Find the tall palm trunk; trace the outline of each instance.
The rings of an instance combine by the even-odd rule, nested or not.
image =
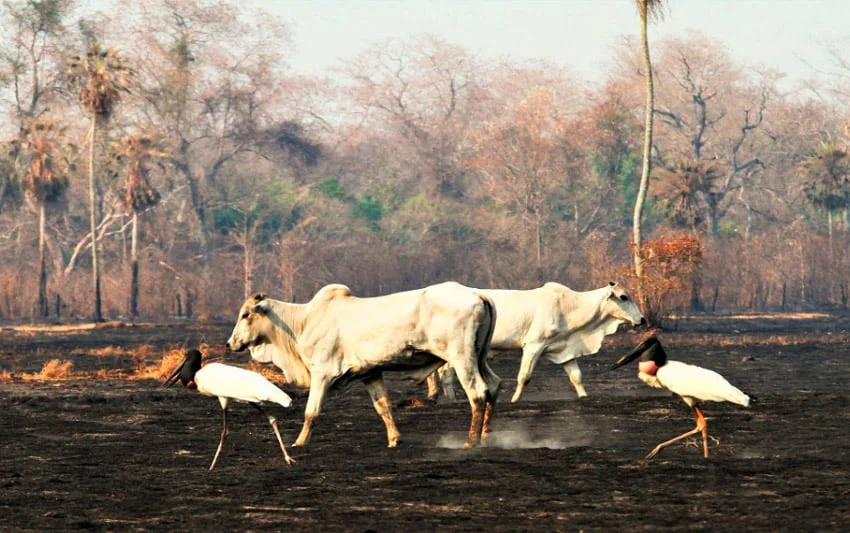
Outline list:
[[[47,293],[47,277],[45,251],[45,213],[46,209],[44,201],[41,201],[38,206],[39,212],[39,289],[38,300],[39,316],[43,318],[49,316]]]
[[[253,239],[253,230],[250,225],[248,216],[246,213],[244,220],[243,267],[243,288],[244,298],[247,298],[251,294],[253,282],[253,267],[254,251],[252,243]]]
[[[92,113],[89,135],[89,159],[88,163],[89,185],[90,223],[92,254],[92,274],[94,297],[94,321],[103,321],[101,305],[100,275],[98,265],[96,229],[96,206],[95,197],[94,164],[95,138],[96,131],[97,117],[95,113]]]
[[[129,310],[129,315],[135,319],[138,315],[138,303],[139,281],[139,268],[137,252],[138,218],[138,214],[134,211],[132,217],[131,244],[131,280]]]
[[[639,281],[638,296],[643,299],[640,283],[642,275],[642,268],[640,254],[640,250],[642,243],[642,229],[641,222],[651,169],[651,152],[653,128],[654,96],[654,91],[652,69],[647,31],[648,24],[647,1],[639,2],[641,25],[641,39],[643,56],[646,92],[645,129],[643,149],[643,159],[641,179],[635,205],[633,221],[634,261],[635,273]]]

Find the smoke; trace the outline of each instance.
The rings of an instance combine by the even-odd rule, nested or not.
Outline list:
[[[512,421],[505,424],[501,424],[482,442],[481,446],[487,448],[514,449],[532,449],[537,448],[562,449],[588,445],[593,439],[595,431],[579,420],[563,421],[548,419],[551,425],[532,428],[524,421]],[[453,432],[441,436],[435,446],[452,449],[462,448],[466,438],[466,434]]]

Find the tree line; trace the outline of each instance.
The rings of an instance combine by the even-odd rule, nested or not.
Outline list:
[[[80,13],[72,0],[3,3],[0,81],[3,141],[0,156],[0,318],[228,317],[247,295],[259,289],[289,301],[304,301],[326,282],[346,283],[359,295],[383,294],[452,279],[475,287],[531,288],[553,279],[582,291],[628,275],[646,127],[644,61],[639,40],[628,41],[612,55],[610,73],[599,84],[581,81],[566,68],[547,63],[486,58],[433,36],[378,42],[342,61],[330,77],[305,76],[287,67],[287,54],[296,46],[287,23],[228,1],[172,0],[115,3],[109,13]],[[669,273],[672,262],[661,250],[698,250],[698,264],[672,292],[677,307],[703,310],[846,308],[850,251],[846,94],[841,93],[850,70],[791,89],[779,73],[740,63],[719,43],[698,32],[652,43],[654,94],[651,163],[643,220],[647,264]]]

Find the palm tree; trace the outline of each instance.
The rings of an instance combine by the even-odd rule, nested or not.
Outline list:
[[[695,235],[701,225],[708,224],[713,234],[717,233],[714,214],[716,210],[719,185],[723,176],[715,163],[709,161],[683,159],[677,162],[672,170],[657,170],[657,195],[662,205],[666,207],[668,215],[673,223],[689,228]]]
[[[69,185],[68,176],[57,168],[57,159],[60,149],[61,129],[53,122],[36,121],[23,128],[20,146],[22,159],[25,163],[25,173],[23,183],[28,196],[32,199],[38,211],[39,226],[39,270],[38,313],[40,317],[48,317],[47,280],[45,253],[45,215],[46,205],[60,199]]]
[[[814,154],[804,159],[798,166],[798,171],[805,181],[802,186],[803,193],[812,204],[823,208],[826,212],[828,229],[830,259],[833,255],[833,233],[832,220],[835,210],[850,208],[850,162],[847,148],[834,143],[824,143],[819,146]]]
[[[642,273],[640,251],[642,242],[641,225],[642,212],[645,202],[651,170],[651,151],[653,128],[654,98],[654,88],[647,29],[649,20],[661,18],[664,0],[635,0],[639,12],[641,27],[641,42],[643,57],[646,94],[645,127],[643,150],[643,161],[641,179],[635,204],[633,220],[634,264],[636,277],[640,280]],[[640,288],[638,286],[638,294],[642,299]]]
[[[119,161],[123,159],[127,167],[127,177],[121,199],[123,206],[132,213],[131,246],[131,280],[129,306],[129,313],[131,317],[138,317],[139,271],[137,250],[138,224],[139,215],[159,202],[160,194],[149,183],[150,163],[154,159],[167,157],[167,154],[159,149],[158,137],[146,134],[126,135],[120,142],[113,143],[112,147]]]
[[[131,78],[134,73],[123,61],[114,49],[110,48],[103,50],[95,39],[90,43],[88,53],[83,57],[76,56],[68,59],[68,76],[70,84],[78,89],[80,102],[90,115],[90,127],[88,136],[89,150],[88,172],[89,182],[90,225],[92,245],[92,264],[93,288],[95,297],[94,320],[102,321],[100,282],[97,253],[95,189],[94,172],[94,157],[97,126],[108,123],[123,92],[129,92]]]

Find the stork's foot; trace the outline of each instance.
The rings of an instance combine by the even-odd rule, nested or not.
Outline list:
[[[701,448],[702,446],[702,441],[701,439],[693,438],[689,438],[691,439],[687,439],[682,442],[683,447],[688,448]]]
[[[654,457],[660,452],[663,447],[661,446],[657,446],[644,458],[647,460],[651,459]]]

